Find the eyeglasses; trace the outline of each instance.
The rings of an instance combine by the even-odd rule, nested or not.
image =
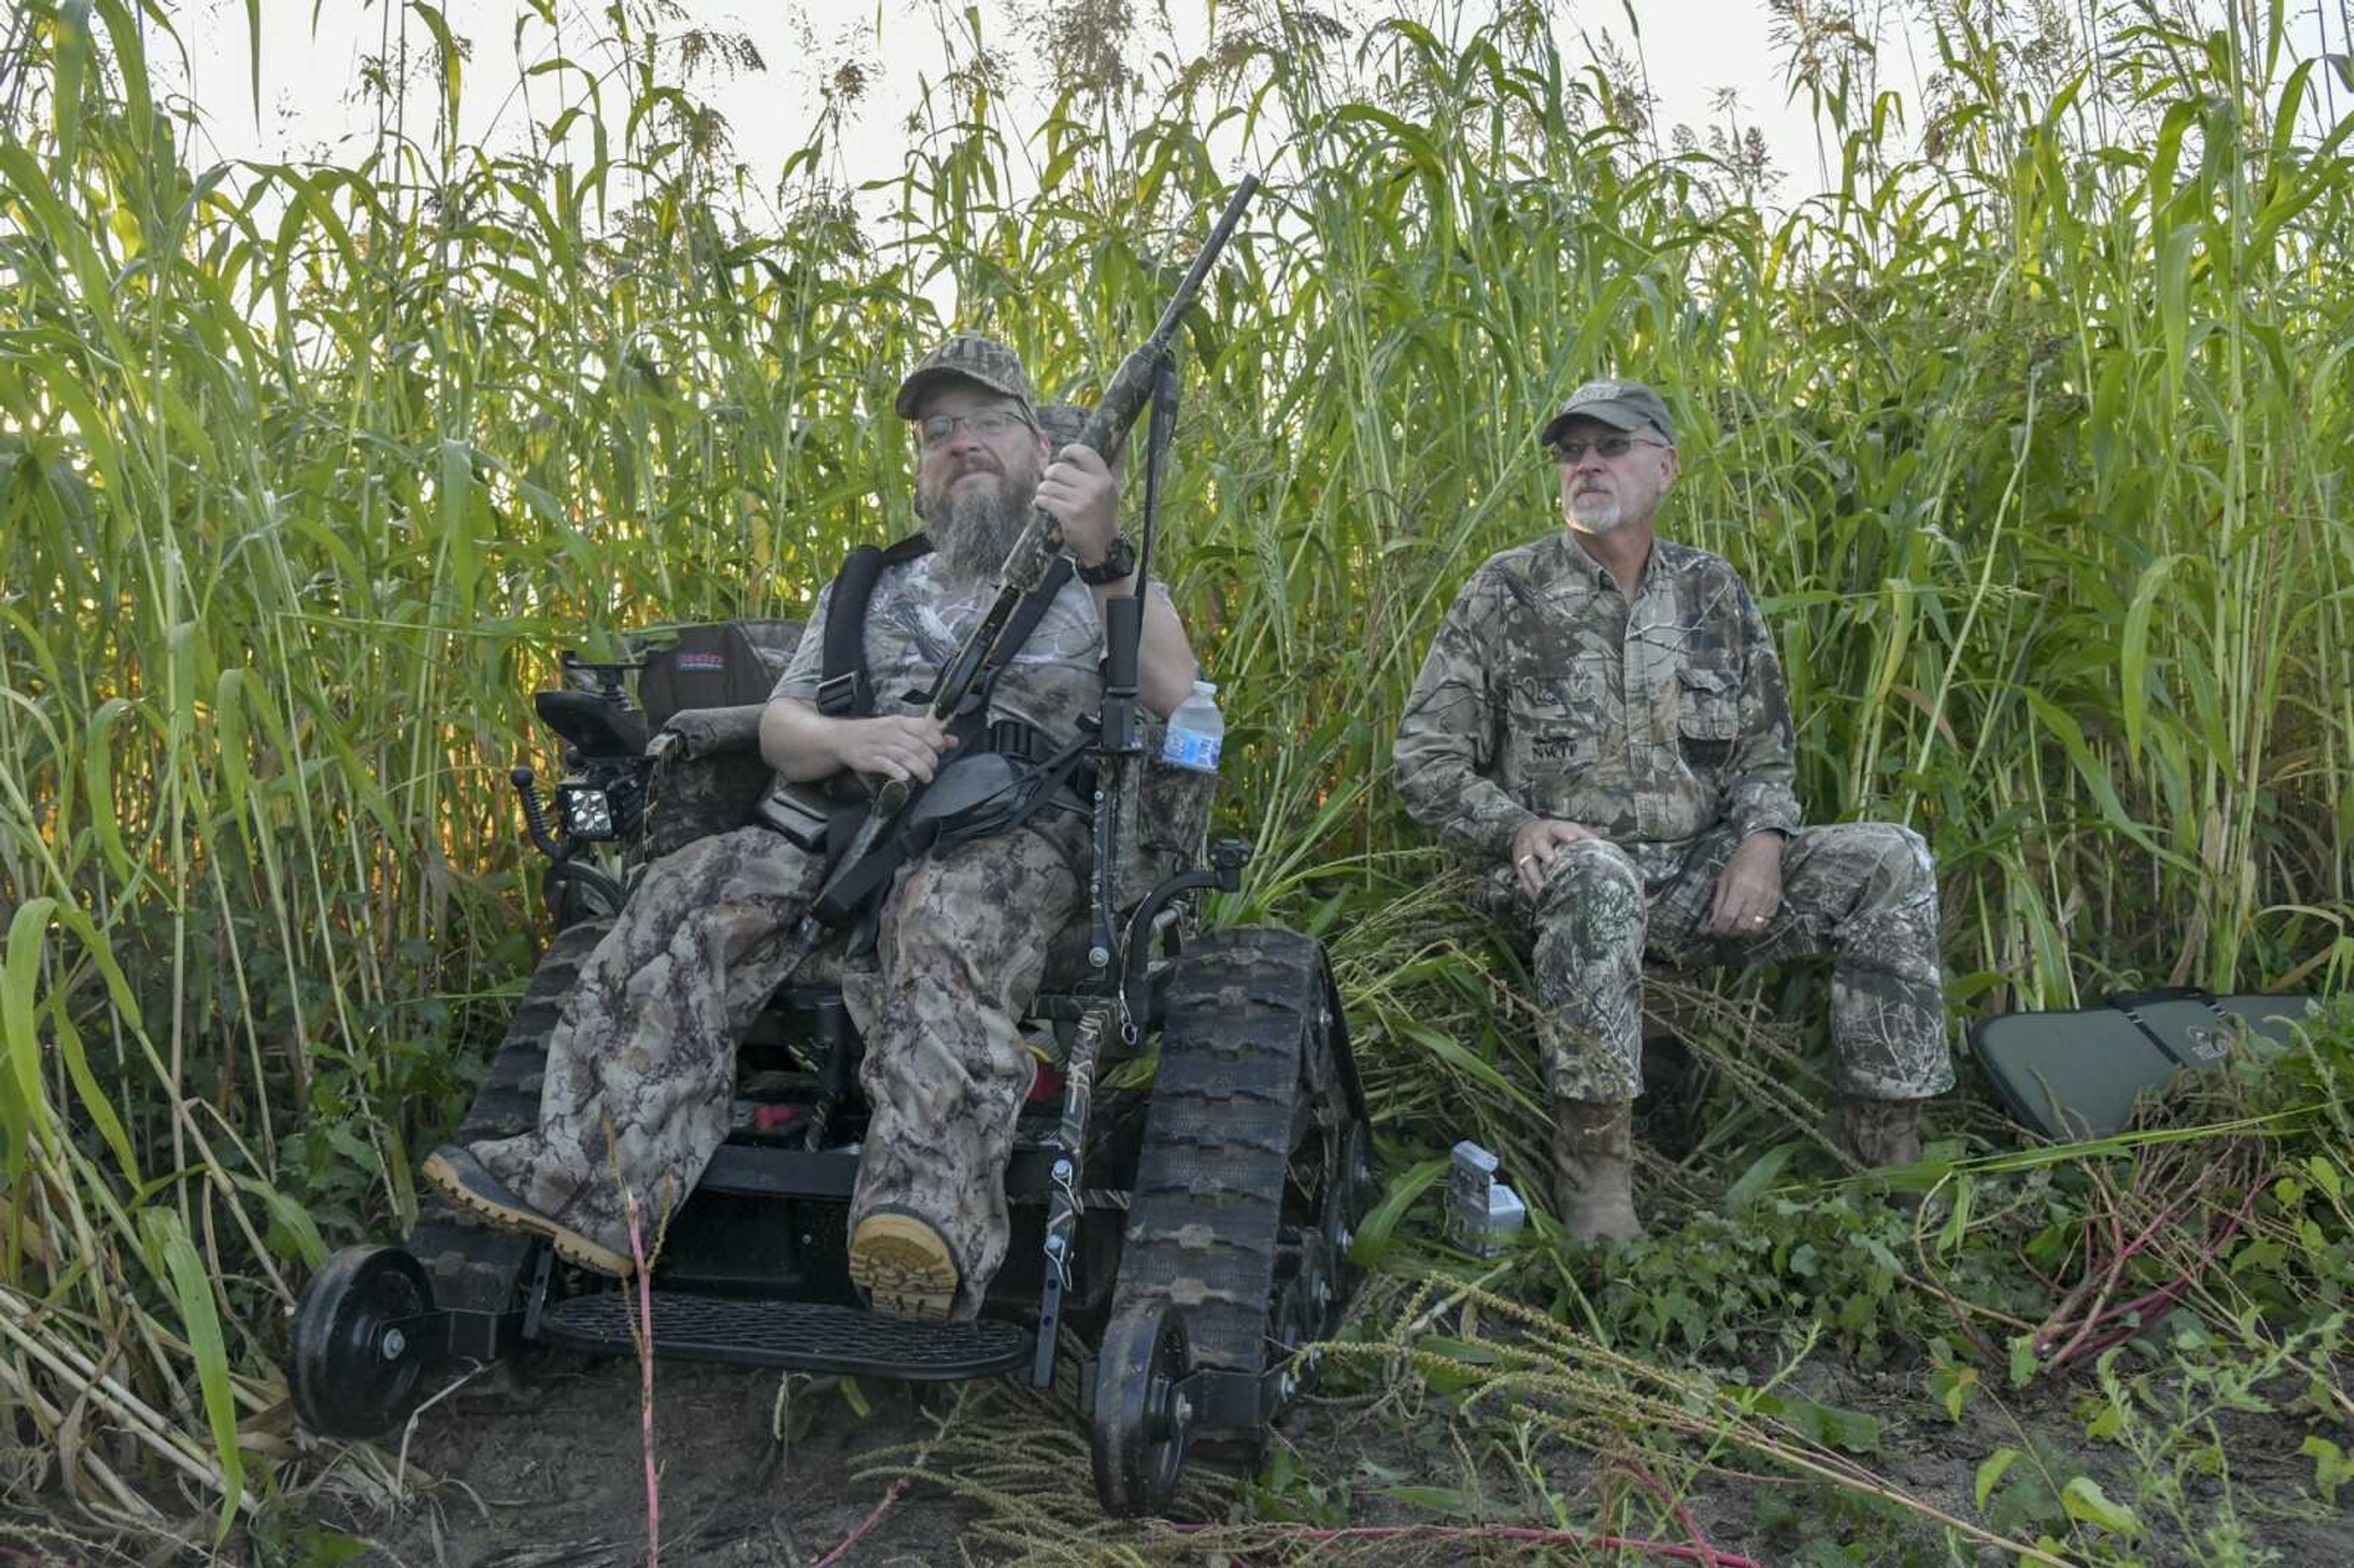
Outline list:
[[[941,414],[930,416],[917,422],[918,440],[925,450],[933,450],[944,446],[951,440],[957,428],[961,425],[985,440],[993,439],[1014,428],[1036,429],[1028,418],[1017,410],[995,408],[962,415]]]
[[[1582,460],[1587,450],[1591,450],[1606,460],[1614,460],[1624,456],[1637,445],[1665,448],[1666,442],[1621,435],[1609,435],[1592,440],[1570,439],[1555,442],[1554,449],[1560,461],[1573,464]]]

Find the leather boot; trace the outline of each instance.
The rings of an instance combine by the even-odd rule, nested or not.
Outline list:
[[[1631,1193],[1632,1144],[1630,1103],[1625,1102],[1584,1102],[1563,1099],[1553,1102],[1554,1196],[1559,1219],[1569,1237],[1581,1242],[1634,1240],[1646,1234],[1634,1210]]]
[[[1909,1165],[1921,1158],[1919,1122],[1921,1104],[1918,1100],[1879,1100],[1846,1097],[1841,1105],[1841,1142],[1848,1152],[1867,1168]]]

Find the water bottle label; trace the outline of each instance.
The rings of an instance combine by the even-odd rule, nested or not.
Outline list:
[[[1223,739],[1223,736],[1185,729],[1172,728],[1166,732],[1163,751],[1164,760],[1177,767],[1205,772],[1217,771]]]

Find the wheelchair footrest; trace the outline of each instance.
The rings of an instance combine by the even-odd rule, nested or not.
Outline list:
[[[836,1304],[721,1298],[656,1289],[652,1295],[652,1343],[657,1356],[915,1381],[955,1381],[1005,1372],[1028,1363],[1034,1335],[1020,1324],[988,1319],[959,1323],[922,1323]],[[639,1298],[633,1287],[599,1289],[551,1305],[541,1319],[539,1339],[554,1346],[595,1353],[634,1357],[636,1349],[630,1324]]]

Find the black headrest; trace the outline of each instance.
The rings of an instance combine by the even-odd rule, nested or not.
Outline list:
[[[647,715],[638,710],[622,708],[613,698],[588,692],[560,688],[535,692],[533,702],[541,719],[588,758],[629,758],[642,754],[650,736]]]

